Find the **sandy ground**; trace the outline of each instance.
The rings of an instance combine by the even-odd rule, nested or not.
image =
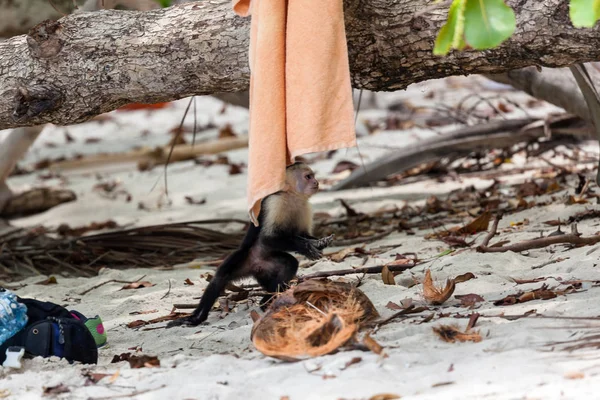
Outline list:
[[[142,399],[368,399],[387,392],[408,399],[573,399],[596,398],[600,371],[599,352],[593,348],[569,352],[559,343],[599,333],[600,321],[567,318],[600,316],[600,286],[585,282],[579,291],[544,301],[539,300],[503,307],[493,306],[493,301],[518,291],[538,288],[544,283],[561,289],[568,280],[596,280],[600,244],[566,251],[563,245],[520,253],[479,253],[469,249],[435,258],[448,247],[442,242],[423,239],[427,229],[412,236],[397,232],[366,247],[391,246],[387,252],[367,258],[365,266],[382,264],[393,259],[396,253],[413,252],[430,261],[396,277],[396,286],[385,285],[377,274],[365,278],[361,287],[384,317],[392,313],[385,304],[411,298],[418,305],[424,303],[421,285],[414,285],[428,267],[439,281],[471,271],[477,278],[457,285],[455,295],[476,293],[486,300],[475,310],[482,315],[477,326],[484,339],[477,343],[445,343],[431,329],[445,323],[465,328],[469,312],[454,297],[434,310],[434,319],[422,324],[427,313],[383,326],[373,336],[385,349],[386,358],[369,352],[345,351],[292,364],[262,356],[250,342],[251,319],[248,312],[256,306],[241,305],[225,316],[213,311],[207,324],[196,328],[152,329],[130,329],[125,324],[138,319],[146,320],[170,313],[173,304],[196,302],[207,282],[199,276],[211,269],[176,268],[170,271],[147,269],[116,270],[107,267],[95,278],[58,277],[57,286],[35,285],[42,277],[27,278],[17,294],[56,302],[89,315],[100,314],[107,329],[109,344],[101,349],[98,366],[71,365],[59,359],[28,359],[21,370],[0,369],[0,398],[41,399],[45,388],[64,384],[70,392],[51,396],[67,399],[131,398]],[[142,225],[222,216],[245,218],[245,174],[229,175],[225,166],[202,167],[188,161],[169,166],[169,205],[161,182],[151,191],[163,171],[138,172],[132,165],[98,171],[65,173],[65,179],[40,180],[37,173],[10,179],[9,184],[15,189],[56,184],[75,190],[79,200],[34,216],[11,221],[18,226],[69,224],[74,227],[111,218],[122,224]],[[150,112],[112,113],[113,120],[102,123],[93,122],[66,128],[48,127],[24,163],[47,157],[130,149],[135,146],[165,144],[168,130],[176,126],[187,103],[182,99],[171,108]],[[431,193],[443,197],[444,193],[473,184],[485,188],[491,181],[467,179],[442,183],[431,181],[388,188],[361,189],[334,193],[322,192],[314,197],[315,210],[344,215],[337,198],[349,199],[357,210],[368,211],[387,205],[421,204]],[[469,93],[492,96],[501,94],[525,103],[526,95],[503,91],[476,78],[453,78],[412,86],[409,90],[378,97],[379,108],[363,109],[359,121],[387,114],[384,107],[392,101],[410,101],[412,105],[455,104]],[[510,238],[512,243],[554,230],[541,222],[570,216],[597,205],[554,205],[529,209],[506,217],[500,224],[499,240]],[[367,163],[406,143],[453,129],[455,124],[430,130],[412,129],[380,132],[360,139],[360,150]],[[211,98],[198,98],[198,123],[231,124],[237,133],[244,133],[247,122],[246,110],[229,107],[221,114],[222,103]],[[110,363],[115,354],[135,351],[160,357],[160,368],[130,369],[128,362]],[[97,182],[116,180],[132,195],[132,201],[106,199],[91,189]],[[314,163],[318,177],[339,178],[330,173],[339,160],[360,160],[355,149],[339,151],[333,158]],[[324,259],[300,273],[347,268],[363,264],[362,258],[350,257],[339,263]],[[134,290],[120,290],[123,284],[109,283],[82,295],[83,291],[110,279],[133,281],[141,277],[155,286]],[[579,231],[588,236],[600,230],[595,219],[580,222]],[[532,309],[548,318],[504,319],[501,315],[520,315]],[[109,374],[96,384],[86,385],[85,371]],[[248,157],[245,149],[226,153],[230,160],[243,163]],[[546,105],[526,110],[532,115],[545,115],[558,109]],[[189,205],[183,197],[206,198],[205,205]],[[545,281],[518,285],[512,279],[541,278]],[[202,132],[200,139],[215,137],[217,129]],[[67,145],[64,138],[65,128],[76,141]],[[102,138],[97,144],[84,144],[87,137]],[[347,363],[358,356],[362,360],[347,367]],[[139,202],[149,205],[149,210],[138,209]],[[510,227],[528,218],[530,224]],[[538,267],[559,257],[565,260]],[[517,108],[510,116],[524,116]],[[183,285],[188,277],[195,285]],[[358,277],[351,275],[344,277],[350,281]],[[194,123],[190,115],[185,125]],[[131,315],[141,311],[149,314]]]

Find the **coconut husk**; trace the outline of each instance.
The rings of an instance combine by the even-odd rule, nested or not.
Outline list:
[[[305,281],[277,296],[263,317],[255,321],[251,334],[251,338],[256,348],[266,355],[285,360],[295,360],[308,357],[313,357],[331,353],[353,340],[357,332],[369,322],[379,317],[375,307],[364,293],[350,284],[313,279]]]

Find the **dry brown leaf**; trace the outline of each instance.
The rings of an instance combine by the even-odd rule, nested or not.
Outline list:
[[[220,139],[225,138],[229,138],[238,136],[234,133],[234,132],[230,124],[227,124],[219,130],[218,138]]]
[[[524,279],[510,278],[517,284],[521,284],[534,283],[546,280],[548,278],[542,277],[538,277],[538,278],[528,279]]]
[[[519,292],[515,294],[509,295],[499,300],[493,302],[494,306],[503,306],[516,304],[539,299],[544,300],[552,299],[558,296],[557,292],[548,289],[547,285],[541,285],[543,286],[532,291],[524,292]],[[559,294],[564,294],[568,292],[562,292]]]
[[[142,281],[140,282],[133,282],[122,287],[121,290],[136,289],[150,287],[154,286],[151,282],[147,281]]]
[[[453,279],[448,279],[445,287],[438,287],[434,285],[433,280],[431,276],[431,272],[429,269],[426,271],[425,278],[423,284],[423,295],[426,301],[434,305],[440,305],[444,303],[453,293],[455,289],[455,283]]]
[[[454,278],[454,282],[457,283],[462,283],[472,279],[474,279],[476,278],[474,274],[469,272],[458,276]]]
[[[352,162],[348,161],[340,161],[334,168],[332,172],[334,174],[346,171],[352,171],[357,168],[360,167],[356,164]]]
[[[539,299],[544,300],[552,299],[557,297],[556,293],[550,290],[536,290],[538,291],[527,292],[518,297],[518,302],[521,303],[525,302]]]
[[[543,223],[550,226],[559,226],[565,223],[563,222],[562,224],[561,222],[558,218],[557,220],[552,220],[544,221]]]
[[[566,203],[567,205],[578,204],[587,204],[588,202],[587,200],[581,197],[577,197],[573,195],[570,195]]]
[[[346,363],[343,368],[340,369],[344,370],[351,366],[352,365],[359,363],[363,360],[362,359],[361,357],[353,357],[352,359],[347,362]]]
[[[488,230],[489,223],[491,219],[492,215],[489,211],[485,211],[485,212],[475,219],[468,224],[456,231],[455,233],[460,234],[473,234],[486,231]]]
[[[415,263],[415,261],[414,259],[404,258],[398,258],[394,260],[385,264],[388,266],[392,266],[407,265]]]
[[[228,172],[230,176],[231,175],[235,175],[243,173],[241,164],[231,164]]]
[[[370,350],[375,353],[379,355],[383,352],[383,347],[378,343],[367,333],[363,338],[362,340],[362,344]]]
[[[453,343],[457,341],[463,342],[468,341],[479,342],[483,339],[477,330],[472,332],[468,331],[463,332],[459,330],[457,326],[451,325],[440,325],[440,326],[432,328],[435,333],[443,340],[447,342]]]
[[[184,196],[184,198],[188,204],[195,205],[202,205],[206,203],[206,198],[195,198],[191,196]]]
[[[395,310],[395,311],[404,309],[404,308],[397,304],[390,301],[389,301],[385,307],[391,310]]]
[[[130,328],[135,328],[143,326],[147,324],[147,322],[142,320],[136,320],[127,324],[127,327]]]
[[[470,315],[468,324],[467,325],[466,330],[467,332],[474,328],[480,316],[480,314],[478,313],[474,313]]]
[[[49,276],[48,278],[39,282],[35,283],[37,285],[44,285],[57,284],[57,280],[55,276]]]
[[[131,368],[147,368],[160,367],[160,362],[157,356],[140,355],[142,356],[131,355],[128,359]]]
[[[467,243],[465,239],[461,237],[447,236],[445,237],[441,237],[440,240],[452,247],[468,247],[473,243]]]
[[[84,385],[84,386],[88,386],[93,385],[97,383],[102,379],[107,376],[111,376],[111,374],[99,373],[94,373],[87,371],[84,375],[87,379]]]
[[[363,254],[365,253],[364,249],[364,245],[360,247],[349,247],[328,255],[331,261],[337,262],[341,262],[342,261],[347,257],[352,254],[358,253]]]
[[[194,285],[194,283],[188,278],[186,278],[184,282],[184,285]]]
[[[386,265],[384,265],[381,273],[383,282],[387,285],[395,285],[394,275],[393,274]]]
[[[462,295],[456,295],[455,298],[459,299],[461,302],[461,306],[466,307],[473,307],[476,303],[485,301],[484,298],[477,294],[471,293],[470,294]]]
[[[380,394],[377,394],[370,397],[369,400],[392,400],[399,399],[402,397],[400,396],[395,394],[389,393],[384,393]]]
[[[56,395],[58,394],[70,392],[70,390],[67,386],[63,384],[60,384],[55,386],[49,387],[44,387],[43,390],[43,396]]]

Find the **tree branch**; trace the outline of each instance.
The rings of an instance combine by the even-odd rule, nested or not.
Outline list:
[[[249,19],[235,16],[229,0],[216,0],[209,2],[194,2],[163,9],[139,12],[109,10],[65,16],[56,22],[45,22],[33,28],[28,35],[14,37],[0,43],[0,129],[46,123],[65,124],[77,123],[130,102],[156,102],[173,100],[187,96],[246,90],[249,84],[248,53]],[[446,18],[446,8],[436,8],[423,12],[425,0],[345,0],[345,18],[353,87],[373,90],[399,90],[411,83],[458,74],[497,73],[533,65],[559,67],[600,59],[600,29],[573,29],[568,16],[568,2],[560,0],[524,0],[511,3],[517,16],[517,29],[514,36],[500,47],[491,50],[455,52],[445,57],[433,57],[432,48],[436,35]]]

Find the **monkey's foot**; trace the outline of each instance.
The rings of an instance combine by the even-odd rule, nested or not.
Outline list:
[[[190,327],[197,326],[204,322],[206,318],[197,317],[192,315],[192,316],[181,318],[171,321],[166,325],[166,329],[167,329],[179,326]]]

